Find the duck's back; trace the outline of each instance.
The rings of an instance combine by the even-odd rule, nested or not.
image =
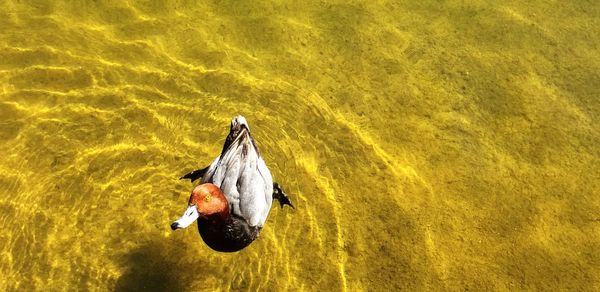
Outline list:
[[[253,141],[250,139],[237,139],[228,146],[220,156],[215,159],[202,179],[202,183],[212,183],[221,188],[227,199],[230,205],[230,209],[232,214],[245,219],[251,227],[262,227],[266,221],[272,202],[273,184],[271,175],[264,161],[261,157]]]

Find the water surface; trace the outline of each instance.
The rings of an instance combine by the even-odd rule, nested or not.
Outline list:
[[[600,124],[600,16],[599,5],[584,1],[525,3],[521,1],[450,1],[348,1],[281,3],[246,1],[66,1],[0,1],[0,270],[0,290],[132,290],[199,291],[261,290],[354,291],[433,290],[600,289]],[[232,116],[245,115],[273,176],[291,194],[296,210],[273,208],[258,241],[236,255],[213,252],[203,243],[194,227],[173,233],[168,225],[182,213],[193,185],[177,178],[188,171],[207,165],[220,151]]]

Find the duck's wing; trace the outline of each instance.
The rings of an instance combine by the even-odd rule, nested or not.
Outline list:
[[[240,211],[249,221],[252,226],[263,226],[269,213],[272,203],[273,184],[271,175],[263,159],[257,155],[256,159],[246,165],[246,169],[240,175],[238,191],[240,192]]]
[[[232,214],[236,215],[245,219],[250,226],[255,226],[262,227],[267,218],[272,202],[273,187],[271,174],[264,161],[254,147],[246,146],[241,143],[231,147],[213,162],[202,179],[202,183],[213,183],[222,189],[229,203]]]

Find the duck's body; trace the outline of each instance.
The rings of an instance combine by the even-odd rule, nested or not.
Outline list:
[[[272,204],[273,184],[272,177],[252,137],[247,123],[244,117],[238,116],[232,120],[229,134],[226,139],[221,155],[216,158],[208,168],[202,179],[202,183],[212,183],[220,188],[229,202],[231,213],[243,219],[251,226],[263,227]]]
[[[201,178],[201,183],[192,193],[188,209],[181,218],[171,225],[172,229],[185,228],[198,217],[199,233],[208,246],[218,251],[230,252],[239,250],[247,246],[256,239],[268,216],[274,196],[282,202],[282,198],[287,199],[277,184],[273,184],[271,175],[252,137],[247,123],[244,117],[238,116],[233,118],[229,134],[226,139],[222,152],[207,168],[191,172],[183,177],[193,180]],[[221,208],[217,213],[203,214],[202,205],[210,201],[214,197],[223,197]],[[287,203],[292,206],[288,199]]]

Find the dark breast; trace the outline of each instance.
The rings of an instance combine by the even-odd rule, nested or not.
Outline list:
[[[258,236],[261,228],[249,226],[246,221],[235,216],[231,216],[226,222],[213,221],[209,219],[201,218],[198,219],[198,227],[201,237],[208,246],[217,251],[224,252],[233,252],[238,251],[244,248],[254,241]]]

